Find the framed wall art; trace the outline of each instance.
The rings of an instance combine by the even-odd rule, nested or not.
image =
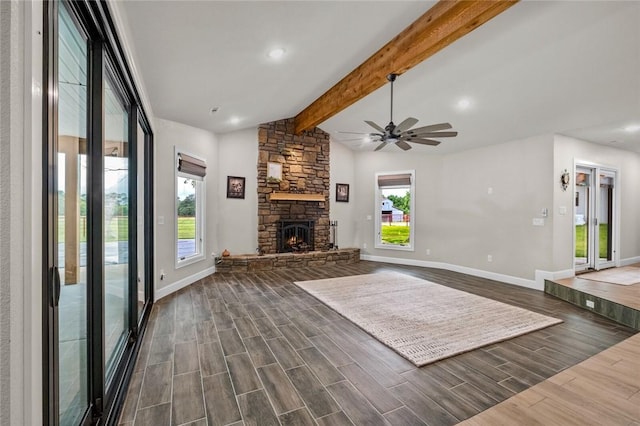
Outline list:
[[[282,164],[280,163],[272,162],[268,162],[267,165],[267,181],[271,181],[278,182],[282,180]]]
[[[349,202],[349,184],[336,183],[336,202]]]
[[[227,176],[227,198],[245,199],[245,177]]]

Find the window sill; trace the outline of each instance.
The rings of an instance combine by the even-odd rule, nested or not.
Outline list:
[[[408,246],[392,245],[376,243],[375,246],[376,249],[397,250],[400,251],[415,251],[413,246]]]
[[[184,258],[186,259],[177,260],[175,265],[176,269],[180,269],[181,268],[198,262],[205,259],[205,256],[202,254],[192,256]]]

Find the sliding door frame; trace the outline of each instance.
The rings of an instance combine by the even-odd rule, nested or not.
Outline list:
[[[66,7],[88,40],[88,53],[87,188],[93,188],[87,199],[87,316],[88,407],[80,424],[115,424],[123,405],[128,383],[131,377],[154,300],[153,293],[153,190],[144,193],[144,210],[146,214],[142,237],[137,234],[137,173],[143,173],[145,187],[153,189],[153,133],[129,67],[106,2],[83,0],[74,2],[45,1],[44,14],[44,39],[43,68],[46,99],[43,105],[43,257],[43,424],[55,425],[59,423],[58,306],[60,284],[57,278],[56,238],[57,204],[56,195],[58,112],[57,97],[58,13],[59,7]],[[128,258],[129,265],[128,288],[129,311],[125,345],[109,383],[105,377],[104,316],[105,303],[103,215],[104,211],[104,84],[108,63],[114,77],[121,86],[129,119],[128,132],[129,201]],[[144,302],[142,314],[138,316],[138,285],[137,240],[144,237]],[[138,170],[137,143],[144,143],[143,170]],[[144,140],[137,141],[138,123],[143,130]]]

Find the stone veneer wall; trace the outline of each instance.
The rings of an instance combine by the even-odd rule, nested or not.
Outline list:
[[[356,263],[360,261],[360,249],[356,248],[350,248],[320,252],[315,252],[295,254],[291,253],[259,255],[232,255],[228,257],[222,257],[216,267],[216,272],[223,273],[236,273],[266,271],[280,269],[292,269],[306,267],[329,266],[351,264]]]
[[[258,190],[258,240],[259,248],[268,254],[276,253],[276,236],[278,221],[284,219],[304,219],[315,220],[315,250],[325,250],[329,248],[329,212],[330,158],[330,147],[329,134],[317,128],[299,135],[294,134],[294,119],[290,118],[260,125],[258,136],[259,146],[257,192]],[[323,194],[325,198],[325,202],[295,201],[270,201],[270,193],[275,192],[289,192]],[[282,182],[267,182],[267,162],[282,163]]]

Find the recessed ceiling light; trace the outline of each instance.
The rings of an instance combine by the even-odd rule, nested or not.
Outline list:
[[[240,118],[236,117],[231,117],[229,121],[231,124],[235,124],[234,125],[239,123],[240,122]]]
[[[631,133],[635,132],[640,131],[640,125],[636,124],[631,124],[633,125],[629,125],[624,128],[625,131]]]
[[[462,111],[467,109],[471,106],[471,102],[470,99],[466,98],[461,98],[456,104],[457,109]]]
[[[283,48],[275,48],[270,51],[269,50],[268,56],[273,59],[278,59],[282,57],[285,53],[285,49]]]

